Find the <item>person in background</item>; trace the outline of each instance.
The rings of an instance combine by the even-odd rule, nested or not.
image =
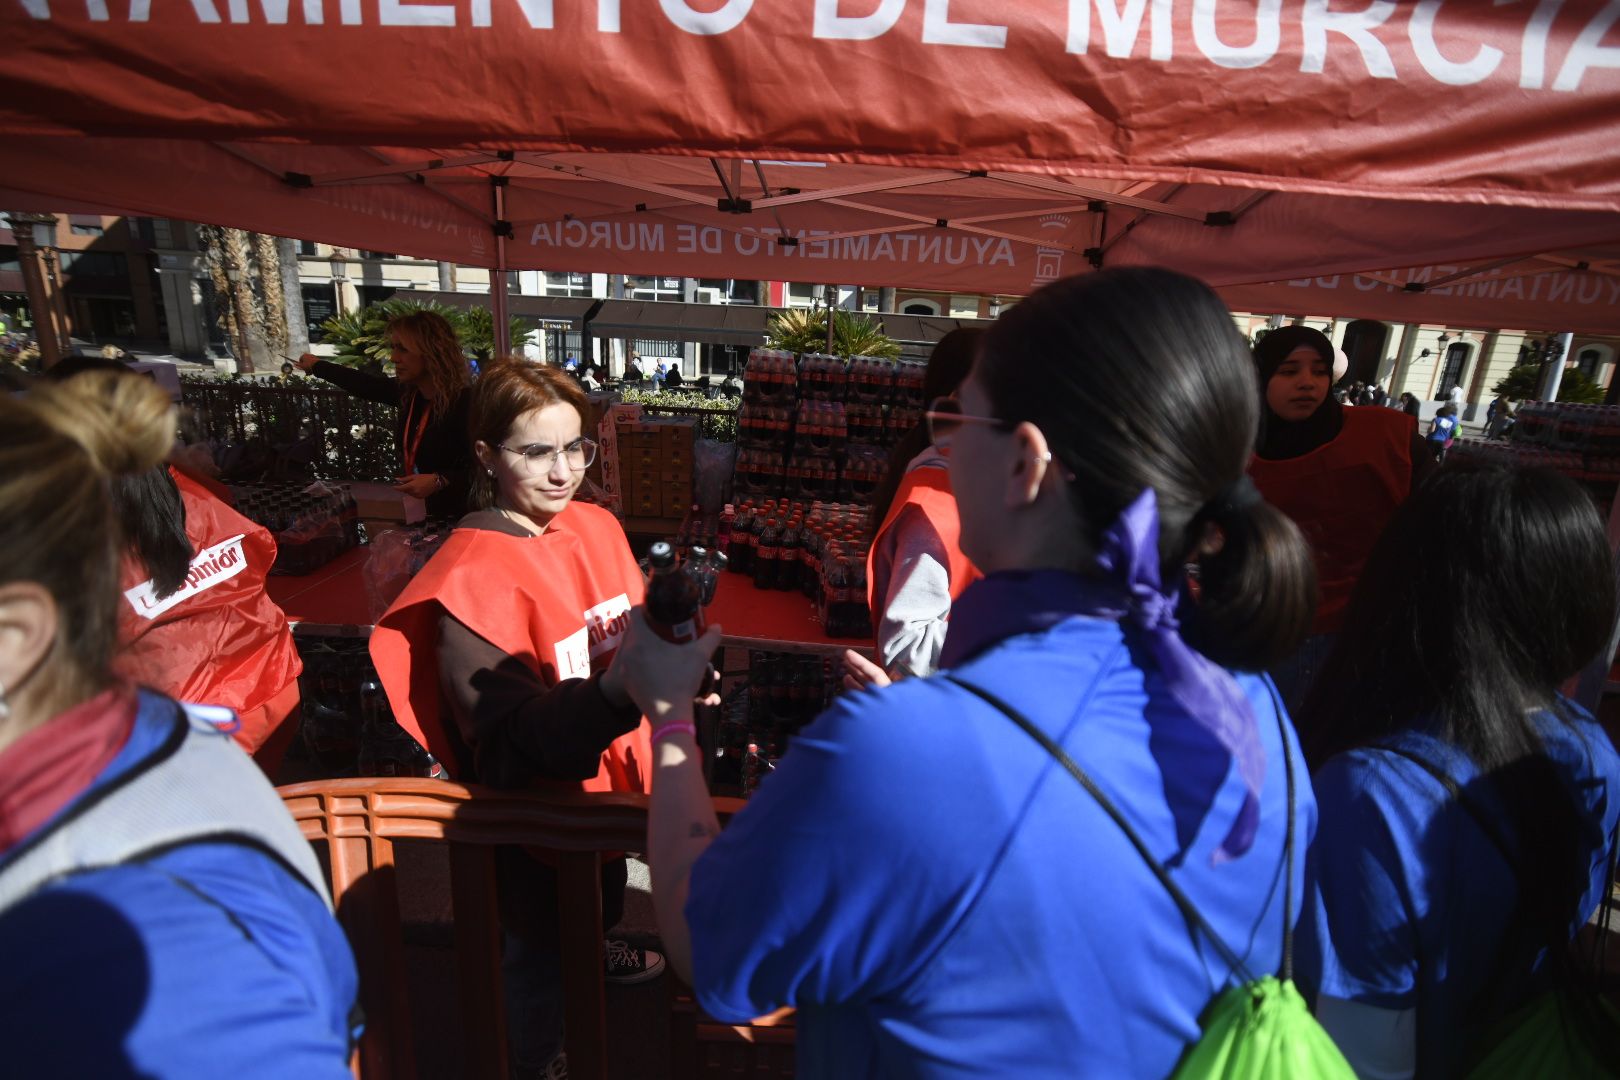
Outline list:
[[[357,397],[399,407],[396,430],[400,447],[402,474],[394,486],[406,495],[425,500],[430,516],[457,517],[464,513],[471,474],[471,456],[467,435],[467,393],[471,375],[469,364],[452,327],[440,314],[422,310],[390,321],[387,332],[395,374],[392,378],[356,371],[306,353],[296,362],[300,370],[336,384]]]
[[[579,380],[581,386],[588,392],[595,392],[601,389],[600,369],[593,365],[584,369]]]
[[[659,360],[651,376],[656,388],[662,389],[668,370],[666,363],[662,360]]]
[[[1398,510],[1366,565],[1332,655],[1300,718],[1320,812],[1299,947],[1301,987],[1316,994],[1316,1012],[1362,1077],[1460,1076],[1516,1010],[1549,986],[1578,989],[1578,956],[1569,943],[1611,887],[1620,801],[1620,757],[1592,716],[1557,691],[1606,645],[1616,610],[1614,576],[1603,523],[1582,487],[1554,471],[1508,471],[1469,464],[1448,466]],[[1620,1060],[1611,1059],[1602,1075],[1620,1075]]]
[[[1465,408],[1463,387],[1458,383],[1453,385],[1446,398],[1447,402],[1453,410],[1452,415],[1456,417],[1460,424]]]
[[[925,421],[904,435],[891,453],[888,470],[873,497],[872,516],[877,525],[867,562],[868,600],[872,606],[876,631],[877,668],[859,654],[849,650],[844,661],[852,685],[864,685],[870,678],[931,674],[937,667],[954,599],[981,575],[960,550],[960,517],[951,488],[946,453],[930,443]],[[951,331],[933,348],[924,377],[924,401],[953,396],[971,368],[982,330],[963,328]]]
[[[462,778],[501,789],[546,788],[646,793],[652,780],[647,725],[633,698],[642,684],[660,689],[694,661],[700,671],[717,644],[712,633],[696,644],[669,646],[630,611],[643,600],[644,582],[622,528],[609,511],[572,500],[598,448],[582,431],[588,404],[575,381],[551,369],[512,363],[493,365],[474,389],[470,421],[479,468],[473,491],[475,507],[382,617],[370,641],[370,651],[399,724]],[[518,1076],[562,1077],[562,999],[555,871],[517,848],[502,848],[497,859],[512,1051]],[[665,964],[661,955],[612,940],[604,963],[610,980],[635,983],[658,975]],[[611,928],[622,916],[627,867],[624,858],[603,861],[603,926]]]
[[[119,621],[119,545],[105,483],[109,477],[151,476],[174,442],[172,403],[150,380],[92,371],[61,383],[37,383],[27,399],[0,399],[0,755],[0,944],[7,975],[0,983],[0,1026],[9,1074],[32,1077],[193,1077],[281,1075],[339,1080],[346,1076],[357,1030],[357,973],[345,935],[333,916],[320,864],[265,778],[215,725],[229,722],[229,711],[188,706],[120,679],[113,668]]]
[[[1374,385],[1373,389],[1374,395],[1374,404],[1381,407],[1388,407],[1389,401],[1389,393],[1381,382]]]
[[[1448,403],[1441,407],[1431,424],[1427,439],[1434,458],[1437,462],[1443,462],[1457,435],[1459,426],[1454,407]]]
[[[1311,636],[1297,655],[1271,671],[1291,709],[1303,700],[1338,627],[1360,569],[1393,512],[1421,482],[1433,459],[1410,418],[1384,409],[1346,409],[1328,394],[1334,350],[1325,335],[1305,326],[1290,326],[1271,332],[1254,347],[1254,359],[1263,394],[1261,431],[1249,473],[1266,499],[1298,524],[1315,551],[1320,594]]]
[[[1403,392],[1400,396],[1400,411],[1418,420],[1421,415],[1421,403],[1416,396],[1408,392]]]
[[[234,738],[272,779],[298,727],[301,701],[298,680],[303,667],[285,615],[267,595],[264,584],[276,557],[276,542],[267,530],[237,513],[191,477],[163,463],[144,473],[111,477],[108,493],[122,540],[118,648],[112,664],[117,675],[184,702],[229,707],[236,715]],[[59,382],[97,372],[97,378],[143,379],[116,361],[69,357],[51,368],[45,379]]]
[[[646,377],[642,368],[639,354],[632,353],[625,369],[624,382],[640,384]]]
[[[675,391],[682,388],[684,381],[683,377],[678,366],[671,365],[664,377],[664,388],[668,390]]]
[[[965,552],[987,575],[964,592],[954,611],[938,676],[842,696],[802,733],[720,833],[693,734],[691,698],[701,672],[679,691],[636,698],[657,726],[649,835],[653,893],[664,943],[707,1013],[729,1023],[793,1006],[800,1077],[1167,1076],[1200,1034],[1210,998],[1251,971],[1277,971],[1303,874],[1303,855],[1288,868],[1287,836],[1302,853],[1315,819],[1302,759],[1264,677],[1230,674],[1221,663],[1254,672],[1292,649],[1308,627],[1313,585],[1310,553],[1292,522],[1257,498],[1243,475],[1256,433],[1259,396],[1246,344],[1225,307],[1204,284],[1166,270],[1129,267],[1069,278],[1036,291],[989,327],[959,396],[929,413],[934,445],[948,445]],[[1100,803],[1012,721],[1009,708],[1075,757],[1131,824],[1226,948],[1190,931],[1184,913]],[[1198,565],[1198,601],[1184,589],[1189,562]]]

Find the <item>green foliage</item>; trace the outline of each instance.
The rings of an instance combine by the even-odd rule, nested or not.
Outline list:
[[[652,407],[688,411],[701,411],[706,414],[698,419],[698,436],[724,443],[734,443],[737,439],[736,413],[738,406],[737,399],[710,399],[700,392],[650,390],[625,387],[620,390],[623,401]]]
[[[321,324],[323,342],[337,347],[338,353],[330,359],[337,363],[358,368],[374,361],[388,365],[390,351],[387,342],[387,325],[391,320],[420,311],[431,311],[444,317],[455,330],[464,350],[479,360],[487,360],[493,351],[493,317],[488,308],[461,309],[440,304],[399,297],[394,297],[359,310],[331,317]],[[533,328],[521,317],[510,319],[510,339],[515,348],[527,339]]]
[[[1494,393],[1505,396],[1512,401],[1538,400],[1541,392],[1542,366],[1538,364],[1522,364],[1514,367],[1493,389]],[[1603,404],[1605,397],[1605,390],[1577,368],[1567,368],[1562,375],[1557,400],[1561,402],[1583,404]]]
[[[900,345],[885,335],[877,321],[860,314],[839,309],[834,312],[832,354],[844,358],[863,356],[893,359],[900,355]],[[808,352],[827,353],[827,312],[823,309],[792,309],[773,315],[767,328],[767,344],[770,348],[802,353]]]

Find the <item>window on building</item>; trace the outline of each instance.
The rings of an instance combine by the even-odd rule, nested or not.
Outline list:
[[[123,255],[105,252],[61,252],[60,265],[65,273],[78,278],[128,279],[128,262]]]
[[[788,283],[785,294],[785,306],[790,307],[813,307],[821,301],[822,286],[814,284],[798,283]]]
[[[103,236],[105,231],[103,227],[98,225],[85,225],[73,224],[70,227],[72,235],[91,237],[99,237]]]
[[[393,260],[399,258],[396,255],[384,252],[361,249],[358,253],[361,259],[372,260]]]
[[[682,279],[678,277],[626,276],[625,281],[626,298],[640,300],[680,301],[684,299],[684,284]]]
[[[941,314],[940,305],[936,302],[924,299],[911,299],[906,301],[901,310],[905,314],[924,316],[937,316]]]
[[[1578,368],[1588,379],[1595,379],[1599,367],[1603,361],[1602,353],[1597,348],[1588,348],[1581,351],[1578,358]]]
[[[548,296],[571,297],[589,297],[591,293],[591,279],[589,273],[567,272],[545,272],[544,277],[544,294]]]
[[[318,257],[319,253],[319,246],[315,241],[300,240],[296,242],[297,246],[297,254],[301,257]]]
[[[382,302],[391,298],[398,290],[395,286],[359,285],[357,289],[361,306],[365,307]]]
[[[709,290],[707,294],[715,303],[756,305],[760,303],[759,294],[759,282],[755,280],[721,279],[699,279],[698,286],[701,296],[705,295],[701,290]]]
[[[322,324],[337,313],[334,287],[327,284],[303,284],[300,289],[309,338],[313,343],[323,340]]]

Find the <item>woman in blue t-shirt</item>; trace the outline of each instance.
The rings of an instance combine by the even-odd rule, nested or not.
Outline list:
[[[1605,895],[1620,804],[1620,759],[1597,722],[1556,690],[1605,646],[1616,612],[1614,573],[1602,522],[1589,496],[1572,481],[1552,472],[1452,466],[1438,474],[1398,512],[1367,564],[1337,645],[1301,715],[1321,819],[1311,858],[1313,888],[1300,936],[1300,984],[1317,993],[1317,1014],[1363,1077],[1451,1076],[1484,1051],[1511,1012],[1554,983],[1573,984],[1570,940]]]
[[[947,675],[846,695],[804,731],[722,834],[699,769],[689,701],[640,701],[656,726],[650,840],[654,890],[665,945],[711,1015],[738,1022],[787,1006],[796,1008],[801,1077],[1165,1076],[1200,1035],[1200,1015],[1216,993],[1244,979],[1207,936],[1190,934],[1184,917],[1115,821],[1043,748],[977,691],[1000,698],[1069,752],[1105,792],[1245,969],[1268,974],[1281,965],[1288,888],[1302,889],[1302,858],[1288,878],[1289,770],[1293,765],[1296,850],[1308,842],[1315,814],[1297,746],[1264,678],[1251,674],[1294,649],[1310,623],[1314,581],[1310,554],[1294,525],[1260,500],[1245,479],[1261,401],[1253,365],[1226,309],[1205,285],[1166,270],[1124,268],[1063,281],[1036,292],[990,327],[958,399],[936,401],[928,414],[933,442],[948,445],[964,552],[987,574],[956,602],[940,662]],[[1198,603],[1185,586],[1196,572]]]

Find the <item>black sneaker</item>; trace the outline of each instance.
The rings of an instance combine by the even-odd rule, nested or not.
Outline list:
[[[658,977],[663,973],[666,963],[663,955],[655,951],[639,948],[619,939],[609,939],[605,941],[604,958],[604,978],[608,982],[624,985],[638,984]]]

